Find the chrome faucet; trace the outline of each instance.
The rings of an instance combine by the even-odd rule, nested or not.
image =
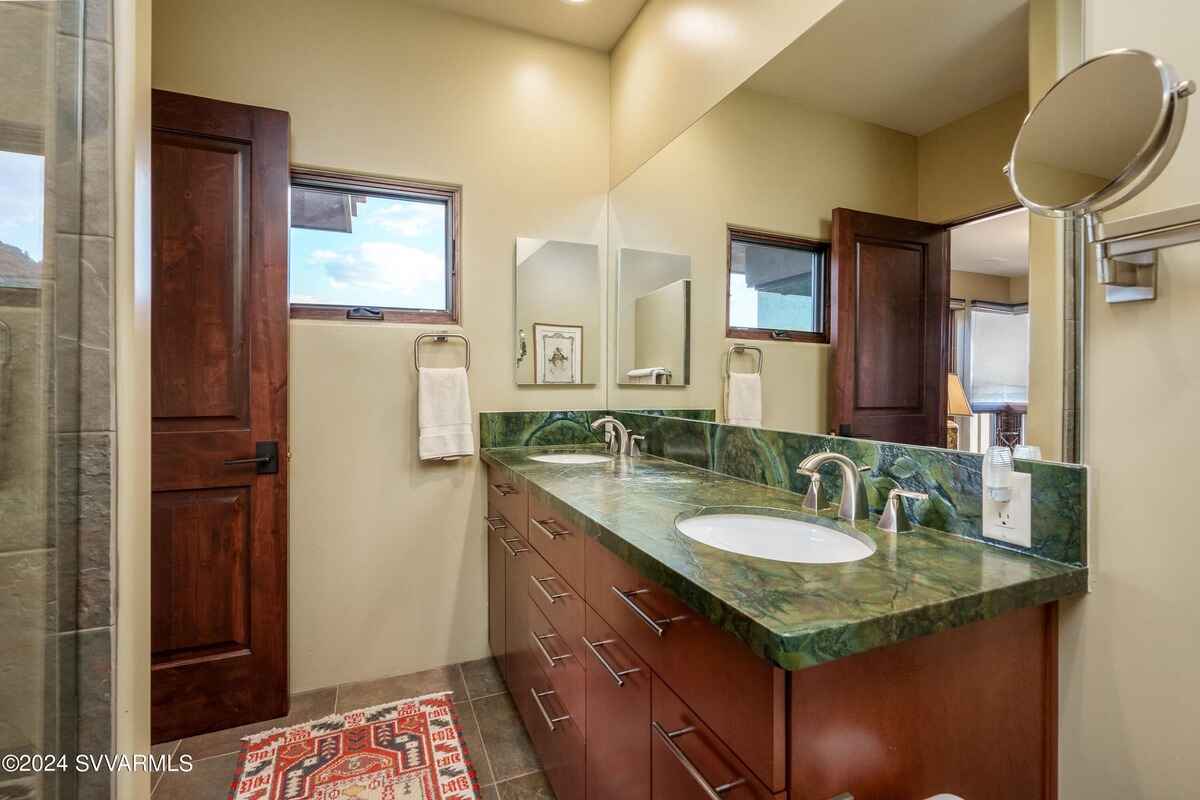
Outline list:
[[[630,435],[628,429],[619,421],[611,416],[605,416],[594,421],[591,425],[592,430],[597,430],[603,425],[605,429],[605,440],[610,452],[615,455],[629,455],[630,445]]]
[[[797,468],[797,474],[810,477],[810,487],[804,502],[804,509],[816,512],[822,510],[821,478],[817,470],[826,463],[836,463],[841,467],[843,488],[838,510],[838,518],[851,522],[869,519],[869,513],[866,487],[860,473],[871,468],[858,465],[842,454],[830,452],[820,452],[807,457]]]

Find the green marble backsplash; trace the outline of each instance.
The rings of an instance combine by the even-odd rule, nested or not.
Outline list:
[[[486,412],[480,413],[480,443],[483,448],[524,446],[547,446],[597,443],[603,441],[601,432],[592,431],[589,426],[593,421],[610,413],[603,410],[583,411],[542,411]],[[638,414],[704,421],[715,421],[715,409],[696,410],[640,410]]]
[[[898,487],[927,493],[930,499],[909,506],[915,521],[924,526],[982,540],[981,514],[982,492],[982,457],[976,454],[855,439],[755,429],[655,414],[619,411],[612,414],[631,429],[646,436],[645,452],[755,483],[802,493],[807,490],[807,480],[795,472],[801,460],[821,450],[838,452],[871,469],[863,475],[873,513],[880,513],[890,489]],[[1087,506],[1087,471],[1085,467],[1048,462],[1016,460],[1015,470],[1032,475],[1032,548],[1012,548],[1067,564],[1086,564]],[[831,464],[826,485],[832,498],[840,494],[840,472]]]

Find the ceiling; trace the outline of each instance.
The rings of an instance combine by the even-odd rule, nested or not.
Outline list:
[[[563,0],[411,0],[414,4],[474,17],[507,27],[526,31],[606,52],[612,48],[640,11],[646,0],[591,0],[581,3],[570,3]]]
[[[899,3],[874,0],[845,0],[746,82],[749,88],[918,136],[1028,88],[1027,0],[908,0]]]
[[[1029,217],[1026,209],[1019,209],[951,229],[951,261],[953,270],[1012,277],[1028,275]]]

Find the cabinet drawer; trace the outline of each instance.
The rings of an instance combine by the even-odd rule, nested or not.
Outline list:
[[[586,672],[587,800],[651,800],[651,691],[652,675],[648,667],[604,620],[588,608],[586,628],[589,647]]]
[[[551,504],[547,503],[541,494],[535,490],[529,495],[529,519],[527,534],[529,541],[555,570],[572,586],[582,591],[584,587],[585,536],[573,526],[563,520],[561,514],[556,514]]]
[[[563,705],[581,730],[585,730],[586,710],[585,700],[586,680],[583,661],[568,647],[563,637],[529,599],[528,624],[528,637],[533,650],[533,656],[542,672],[551,683]]]
[[[654,800],[707,800],[717,794],[730,800],[769,800],[775,796],[722,742],[713,732],[659,677],[654,676],[652,690],[652,791]]]
[[[501,515],[523,536],[527,534],[527,521],[528,513],[526,493],[522,489],[523,483],[514,477],[505,469],[489,464],[487,472],[487,504]]]
[[[530,691],[526,692],[531,710],[532,721],[528,722],[531,741],[554,792],[557,800],[582,800],[585,796],[585,743],[583,729],[562,701],[561,696],[543,673],[535,679]]]
[[[589,604],[707,724],[768,787],[777,792],[786,789],[786,737],[785,672],[753,654],[747,646],[697,614],[658,584],[645,578],[596,540],[588,539],[586,598]],[[736,702],[731,702],[730,687],[736,687]]]
[[[585,604],[581,592],[574,588],[534,550],[527,554],[529,576],[525,582],[525,589],[535,605],[561,635],[565,646],[574,653],[581,664],[584,660],[586,651],[582,643],[585,621]]]

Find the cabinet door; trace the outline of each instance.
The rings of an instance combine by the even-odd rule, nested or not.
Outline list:
[[[648,667],[620,637],[590,607],[587,611],[586,634],[587,651],[586,730],[587,747],[586,790],[588,800],[651,800],[651,673]]]
[[[505,638],[506,592],[506,576],[507,562],[510,557],[506,545],[502,540],[507,533],[511,538],[515,536],[500,516],[489,513],[487,520],[488,531],[487,538],[488,570],[488,606],[489,640],[490,649],[503,675],[507,678],[507,671],[505,662],[506,646]]]
[[[527,609],[529,603],[527,589],[529,582],[529,559],[533,552],[524,538],[505,529],[504,533],[511,533],[499,544],[506,550],[503,554],[504,564],[504,665],[503,670],[511,692],[515,695],[518,691],[517,655],[527,644],[528,632]]]

